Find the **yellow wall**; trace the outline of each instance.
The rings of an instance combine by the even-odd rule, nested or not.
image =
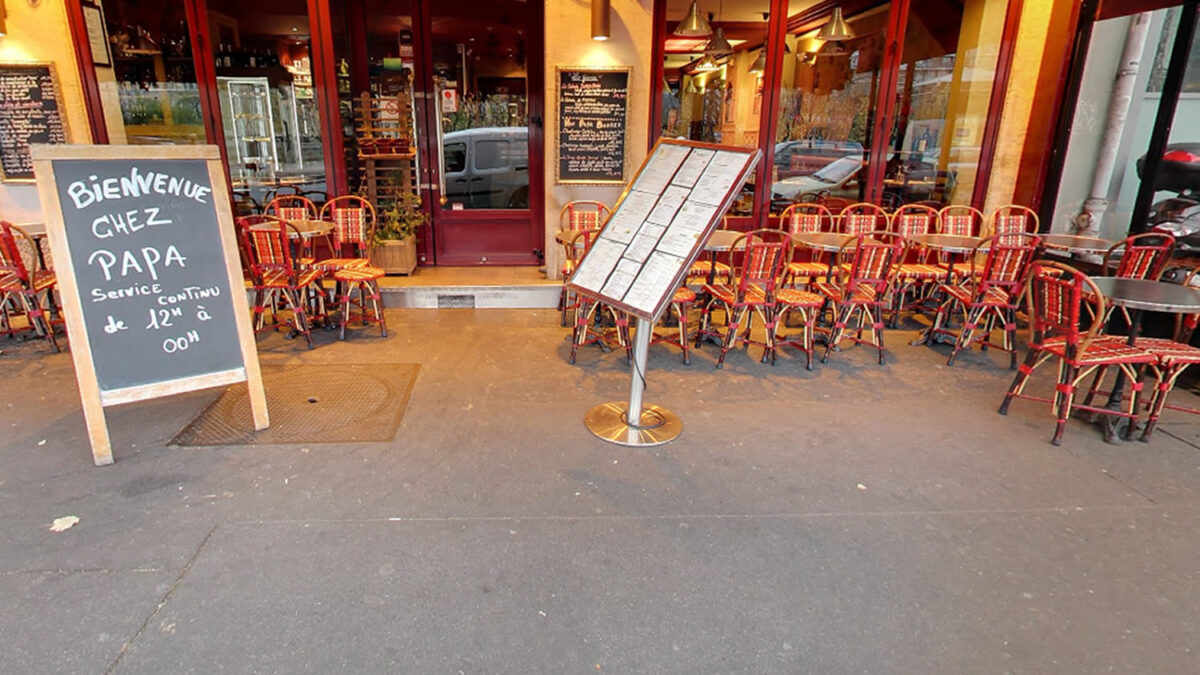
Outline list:
[[[653,0],[611,0],[610,39],[602,42],[590,39],[590,0],[564,0],[545,4],[545,182],[546,188],[545,209],[546,229],[545,244],[547,277],[559,277],[563,254],[561,245],[554,241],[559,211],[567,201],[584,199],[601,201],[612,207],[621,193],[625,185],[561,185],[556,182],[557,96],[556,67],[587,66],[630,66],[626,142],[626,178],[630,179],[644,159],[647,151],[649,103],[653,33]]]
[[[50,62],[54,64],[63,98],[63,111],[67,125],[68,140],[73,143],[89,143],[91,139],[74,52],[66,17],[65,0],[44,0],[35,3],[28,0],[5,0],[7,35],[0,38],[0,63],[37,62]],[[41,213],[35,187],[31,184],[0,183],[0,217],[17,222],[41,220]]]

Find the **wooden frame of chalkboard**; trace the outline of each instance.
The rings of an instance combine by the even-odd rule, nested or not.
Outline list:
[[[112,464],[113,456],[103,408],[246,381],[256,430],[270,425],[237,245],[225,172],[217,146],[33,145],[31,151],[74,364],[95,465]]]
[[[556,67],[556,101],[558,113],[555,148],[555,170],[556,182],[560,184],[624,184],[627,170],[627,148],[625,147],[628,115],[628,95],[630,75],[633,69],[629,67],[561,67]],[[568,125],[563,103],[564,78],[582,77],[596,76],[602,79],[622,76],[623,83],[617,85],[623,93],[619,125],[614,127],[617,133],[611,136],[608,142],[617,144],[619,148],[619,172],[611,169],[587,171],[568,168],[564,171],[564,161],[569,162],[573,160],[571,151],[564,152],[563,147],[565,138],[564,129]],[[611,152],[605,159],[609,160],[610,168],[615,158]]]
[[[53,93],[54,108],[53,112],[58,118],[62,127],[64,143],[71,143],[71,132],[67,117],[64,113],[65,106],[60,83],[54,63],[50,62],[8,62],[0,64],[0,78],[4,77],[5,71],[13,71],[35,69],[45,69],[51,81]],[[0,181],[16,183],[31,183],[35,181],[32,170],[27,174],[10,175],[4,171],[4,162],[0,160]],[[1,109],[0,114],[4,114]],[[1,147],[0,152],[4,152]]]

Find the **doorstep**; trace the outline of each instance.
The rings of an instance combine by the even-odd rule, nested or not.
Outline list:
[[[536,266],[475,266],[471,267],[420,267],[411,276],[389,276],[382,279],[380,285],[385,305],[392,308],[468,308],[535,309],[557,308],[562,281],[547,279]]]

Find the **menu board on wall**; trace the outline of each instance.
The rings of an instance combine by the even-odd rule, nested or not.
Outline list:
[[[33,180],[34,176],[29,147],[32,143],[61,144],[68,142],[66,125],[61,112],[63,108],[53,63],[24,63],[20,64],[0,64],[0,176],[5,180]]]
[[[761,154],[756,150],[684,141],[660,140],[636,175],[567,285],[577,292],[648,320],[656,320],[686,276],[688,270],[722,216],[729,209]]]
[[[556,172],[558,183],[625,183],[625,145],[629,68],[558,68],[558,132],[556,162]]]
[[[266,427],[265,403],[237,249],[225,175],[216,146],[37,146],[32,151],[75,367],[97,464],[112,462],[101,407],[247,381],[257,429]]]

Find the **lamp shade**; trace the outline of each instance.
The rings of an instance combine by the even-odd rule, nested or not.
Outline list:
[[[610,4],[609,0],[591,0],[591,36],[593,40],[602,41],[609,39],[610,27]]]
[[[844,19],[840,7],[834,7],[830,20],[822,26],[817,35],[817,39],[827,42],[832,42],[845,41],[854,38],[854,34]]]
[[[701,14],[698,8],[698,0],[693,0],[686,16],[677,26],[673,34],[682,37],[705,37],[711,35],[712,31],[711,27]]]
[[[708,72],[718,70],[720,66],[716,62],[712,55],[705,55],[700,61],[694,69],[695,72]]]
[[[749,68],[749,73],[761,74],[765,71],[766,59],[766,48],[764,47],[759,53],[757,57]]]
[[[705,53],[712,55],[720,55],[732,53],[733,48],[726,38],[724,32],[723,28],[719,27],[715,29],[715,33],[706,46]]]

